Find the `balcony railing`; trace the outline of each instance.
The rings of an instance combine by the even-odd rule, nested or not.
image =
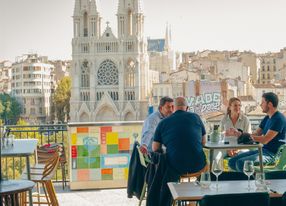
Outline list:
[[[22,126],[14,125],[6,125],[6,128],[9,128],[11,130],[11,134],[15,135],[15,139],[38,139],[38,145],[41,145],[55,143],[63,143],[66,152],[67,150],[67,124],[52,124],[50,125],[20,125]],[[25,167],[25,159],[22,157],[8,157],[1,159],[2,163],[2,167],[1,169],[4,177],[6,177],[9,179],[16,179],[20,178],[23,171]],[[56,172],[55,179],[56,182],[61,182],[62,180],[61,176],[62,174],[60,169]],[[3,126],[0,126],[0,137],[2,137],[3,131]],[[32,164],[36,160],[31,158]],[[65,173],[69,172],[65,166],[66,170]]]

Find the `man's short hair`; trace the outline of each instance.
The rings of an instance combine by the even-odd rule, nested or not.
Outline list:
[[[185,98],[183,97],[177,97],[176,99],[175,97],[174,105],[177,106],[181,107],[182,106],[188,106],[188,104]]]
[[[167,101],[168,102],[173,102],[173,99],[167,96],[163,97],[160,99],[159,107],[161,107],[165,105]]]
[[[271,102],[274,108],[277,108],[279,100],[277,95],[275,93],[271,92],[266,92],[268,93],[264,93],[262,96],[268,104],[268,102]]]

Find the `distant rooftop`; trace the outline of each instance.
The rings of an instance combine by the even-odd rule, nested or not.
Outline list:
[[[253,97],[254,96],[249,95],[247,96],[239,96],[238,98],[242,101],[255,101]]]
[[[148,46],[148,51],[151,52],[151,51],[156,52],[163,52],[164,50],[165,43],[165,39],[149,39],[147,40]]]

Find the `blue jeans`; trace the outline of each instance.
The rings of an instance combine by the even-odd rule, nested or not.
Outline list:
[[[235,171],[243,172],[243,169],[244,161],[248,160],[256,162],[259,162],[259,155],[258,150],[250,150],[252,151],[245,152],[237,155],[233,157],[229,160],[228,164],[231,169]],[[263,158],[263,163],[266,163],[273,160],[274,156],[274,154],[264,149],[263,148],[263,153],[262,160]]]

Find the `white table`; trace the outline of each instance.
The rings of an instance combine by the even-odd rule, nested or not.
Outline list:
[[[27,176],[29,181],[31,179],[30,168],[30,163],[29,156],[33,155],[35,150],[36,150],[38,140],[36,139],[16,139],[15,138],[13,147],[6,148],[2,148],[1,152],[1,156],[4,157],[25,157],[26,159]],[[29,191],[29,205],[33,205],[32,197],[32,193],[30,189]]]
[[[219,181],[219,187],[216,191],[215,181],[213,181],[209,189],[202,188],[198,185],[193,182],[184,182],[180,183],[168,182],[168,186],[170,190],[175,204],[176,201],[197,201],[202,199],[204,195],[230,194],[245,193],[252,193],[257,192],[254,180],[250,181],[250,186],[252,187],[248,191],[248,180],[240,180],[238,181]],[[273,191],[277,193],[269,192],[270,197],[281,197],[286,190],[286,179],[279,179],[275,180],[266,180],[271,183],[267,186]],[[264,190],[260,192],[265,192]]]
[[[263,171],[263,165],[262,150],[263,144],[259,143],[260,144],[237,144],[236,142],[230,141],[229,144],[225,144],[225,142],[221,142],[217,143],[208,142],[204,145],[204,149],[205,148],[210,150],[210,166],[212,166],[212,162],[214,154],[214,150],[219,150],[236,149],[256,149],[254,148],[258,149],[259,155],[259,159],[260,169],[262,173]]]

